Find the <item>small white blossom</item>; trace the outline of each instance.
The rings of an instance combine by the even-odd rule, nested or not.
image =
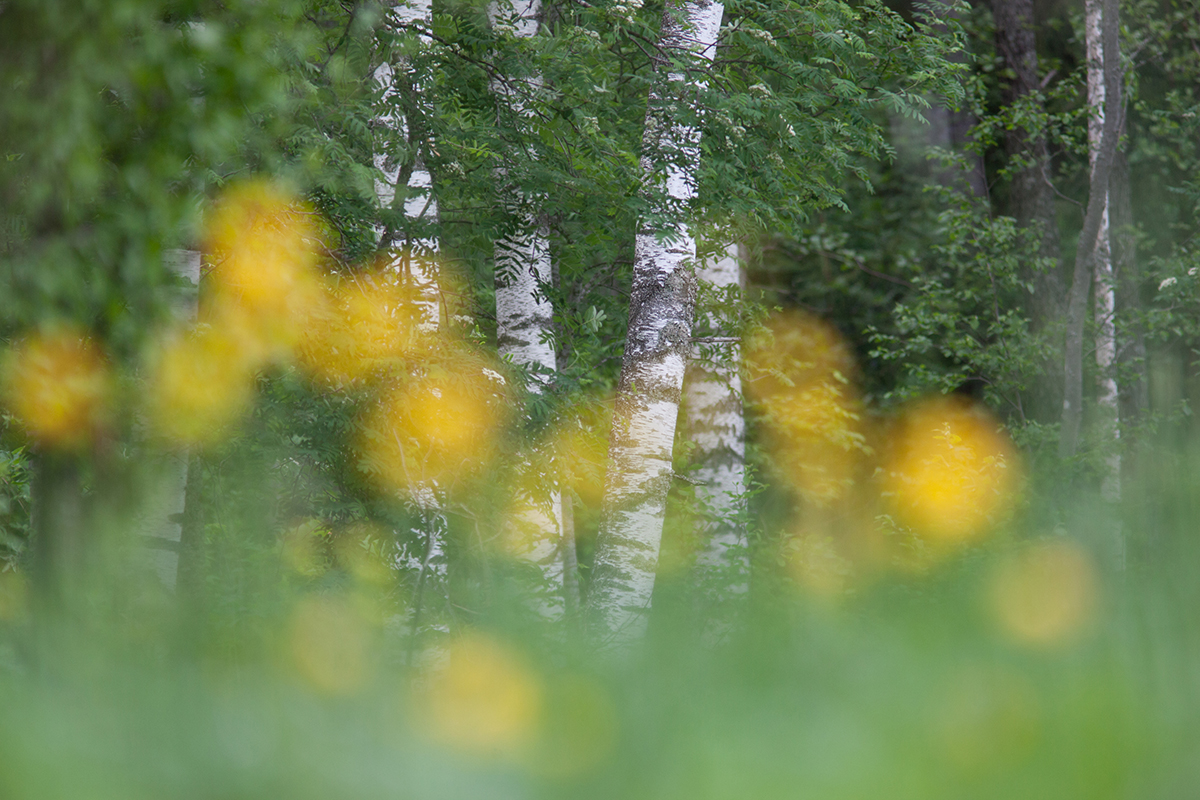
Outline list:
[[[1159,291],[1164,290],[1170,286],[1174,285],[1178,280],[1174,277],[1169,277],[1160,282],[1159,287]]]

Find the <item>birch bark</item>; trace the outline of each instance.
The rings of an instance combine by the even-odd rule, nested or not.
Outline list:
[[[500,168],[497,175],[500,201],[513,224],[512,230],[494,243],[494,276],[499,356],[527,369],[530,379],[528,390],[541,395],[558,366],[552,336],[553,308],[544,290],[553,282],[548,227],[539,217],[536,199],[528,196],[508,178],[507,170]],[[540,576],[537,609],[546,619],[561,619],[564,609],[563,581],[564,577],[563,516],[561,493],[552,487],[553,477],[538,473],[527,459],[525,473],[532,473],[516,499],[519,509],[510,522],[509,540],[515,542],[518,556],[536,564]],[[537,34],[541,0],[517,0],[511,3],[492,2],[489,7],[489,20],[498,32],[511,31],[517,38],[530,38]],[[496,79],[491,82],[501,116],[511,113],[514,123],[528,122],[529,115],[523,93],[537,93],[543,82],[537,74],[516,79],[514,87]]]
[[[374,160],[377,173],[375,188],[380,209],[403,211],[404,230],[402,234],[387,224],[377,223],[376,231],[379,247],[389,254],[388,269],[404,276],[413,290],[411,295],[418,327],[430,334],[438,330],[443,317],[435,262],[440,245],[434,232],[438,221],[438,207],[428,166],[430,147],[422,117],[428,112],[427,79],[408,58],[383,61],[373,74],[381,92],[376,123],[377,136]],[[446,631],[436,620],[431,627],[423,624],[429,614],[431,595],[449,609],[449,574],[445,539],[448,527],[438,486],[433,480],[415,483],[408,496],[409,508],[419,522],[414,532],[419,543],[416,551],[401,554],[400,565],[417,575],[410,621],[414,647],[423,628]],[[394,34],[415,31],[421,46],[431,44],[432,0],[403,0],[390,9],[386,23]],[[402,143],[408,156],[402,159],[397,151]]]
[[[672,447],[687,357],[690,353],[696,286],[692,263],[696,252],[696,242],[685,220],[678,218],[662,231],[652,230],[646,222],[637,235],[628,327],[610,444],[601,523],[587,603],[592,634],[600,643],[617,644],[638,637],[645,629],[661,540],[667,495],[672,475]],[[713,0],[676,0],[665,7],[656,66],[661,81],[650,90],[643,140],[642,170],[647,183],[662,183],[669,198],[684,207],[695,195],[695,172],[700,153],[700,129],[681,121],[681,104],[694,104],[703,81],[695,74],[712,62],[724,5]]]
[[[380,222],[375,228],[379,247],[390,252],[390,269],[405,275],[413,287],[420,325],[428,330],[436,329],[440,318],[439,292],[433,259],[438,251],[438,240],[431,231],[436,229],[438,209],[428,165],[430,145],[422,119],[427,103],[425,85],[427,79],[415,69],[410,59],[401,58],[394,63],[386,60],[375,69],[374,77],[381,92],[376,127],[378,132],[374,161],[377,173],[375,187],[379,208],[392,210],[401,202],[405,224],[402,233]],[[427,46],[431,41],[427,32],[432,25],[432,0],[410,0],[391,7],[386,24],[396,33],[415,29],[420,43]],[[400,158],[397,151],[401,142],[412,158]]]
[[[684,388],[687,430],[693,446],[693,459],[698,466],[693,476],[697,481],[697,496],[703,516],[699,526],[700,549],[697,567],[699,582],[719,611],[749,590],[749,558],[743,522],[745,498],[745,431],[740,374],[741,346],[737,340],[723,341],[728,334],[714,314],[709,316],[707,327],[719,341],[696,346],[689,364]],[[698,271],[698,280],[722,293],[743,286],[739,246],[732,243],[721,256],[704,260]]]
[[[1120,499],[1120,455],[1119,396],[1116,373],[1115,286],[1111,248],[1109,187],[1107,183],[1095,191],[1104,192],[1104,206],[1101,213],[1093,263],[1094,281],[1093,311],[1095,328],[1095,356],[1098,369],[1097,405],[1099,420],[1101,446],[1106,449],[1102,479],[1101,494],[1106,501],[1115,502]],[[1107,50],[1102,38],[1101,22],[1104,11],[1101,0],[1086,0],[1085,7],[1088,105],[1092,111],[1088,126],[1089,161],[1094,171],[1103,136],[1106,113],[1106,95],[1105,76],[1111,62],[1116,62],[1113,68],[1119,72],[1119,52]]]
[[[1082,392],[1084,323],[1092,275],[1092,268],[1107,204],[1108,183],[1115,155],[1120,113],[1120,88],[1119,65],[1114,58],[1104,60],[1105,110],[1097,154],[1092,163],[1089,198],[1076,257],[1067,308],[1067,325],[1065,341],[1063,414],[1059,446],[1059,457],[1072,457],[1076,452],[1082,416]],[[1118,53],[1117,0],[1103,0],[1100,27],[1104,53]]]
[[[148,558],[151,567],[165,588],[171,591],[176,589],[181,566],[183,527],[190,468],[190,451],[184,451],[166,454],[166,461],[156,473],[154,484],[149,492],[141,512],[141,532],[149,549]],[[179,249],[164,252],[164,262],[168,269],[187,284],[174,299],[174,315],[178,323],[189,324],[195,321],[198,310],[201,255],[199,251]]]

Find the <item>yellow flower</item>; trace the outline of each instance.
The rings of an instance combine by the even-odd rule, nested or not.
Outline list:
[[[487,460],[500,419],[495,392],[498,387],[484,371],[475,372],[469,369],[453,376],[433,378],[427,375],[407,382],[385,394],[367,416],[360,428],[360,446],[367,468],[384,488],[408,488],[429,480],[448,480],[477,471]]]
[[[320,243],[312,212],[276,186],[261,181],[245,184],[228,191],[214,209],[208,222],[208,246],[215,265],[209,276],[211,292],[201,316],[217,327],[237,328],[246,348],[258,358],[288,357],[308,328],[310,318],[319,313],[327,301],[324,285],[316,269],[316,249]]]
[[[370,676],[369,630],[363,615],[346,598],[321,595],[306,597],[297,604],[292,613],[288,641],[292,664],[300,678],[311,688],[323,694],[342,696],[352,694],[363,687]]]
[[[220,436],[249,408],[254,392],[254,351],[237,331],[211,326],[203,326],[193,333],[174,331],[161,340],[152,354],[149,375],[148,400],[151,422],[157,432],[168,439],[186,445],[209,443]]]
[[[776,471],[813,506],[827,506],[847,499],[860,472],[864,458],[871,453],[859,398],[852,380],[856,367],[850,348],[831,325],[811,315],[790,312],[773,318],[763,334],[754,338],[747,349],[749,379],[746,391],[764,413],[765,422],[771,434],[767,441]]]
[[[533,741],[540,723],[543,708],[543,692],[540,682],[513,651],[498,641],[478,633],[471,633],[456,640],[450,647],[447,663],[416,689],[415,703],[418,723],[439,743],[472,755],[513,757],[521,754]]]
[[[111,390],[110,372],[101,351],[93,342],[70,330],[62,329],[31,338],[19,343],[9,355],[4,372],[4,398],[7,406],[32,438],[43,446],[71,449],[84,446],[91,442],[107,416]]]
[[[1098,581],[1092,560],[1079,544],[1063,540],[1036,543],[996,565],[987,588],[991,611],[1001,631],[1022,644],[1045,647],[1067,643],[1077,636],[1095,614],[1098,597]]]
[[[891,439],[884,471],[885,495],[898,519],[932,542],[955,543],[977,536],[999,521],[1013,509],[1017,484],[1017,461],[1014,449],[993,418],[983,410],[957,398],[945,397],[924,401],[909,409],[899,422]]]
[[[376,274],[346,282],[333,293],[329,302],[311,317],[313,323],[300,342],[299,355],[302,363],[313,374],[332,383],[347,383],[366,376],[393,360],[426,353],[432,344],[419,325],[419,315],[410,290],[395,276]]]

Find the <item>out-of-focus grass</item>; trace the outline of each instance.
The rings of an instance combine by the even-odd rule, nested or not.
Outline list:
[[[1200,705],[1200,635],[1189,486],[1178,484],[1138,495],[1158,508],[1159,529],[1125,528],[1132,542],[1155,541],[1156,552],[1133,556],[1125,575],[1092,566],[1089,608],[1077,618],[1054,606],[1056,592],[1071,592],[1075,559],[1093,559],[1084,538],[1058,533],[1047,545],[1011,544],[954,558],[920,577],[877,581],[845,599],[782,593],[716,646],[703,643],[685,615],[657,617],[648,641],[627,652],[599,655],[560,637],[522,634],[496,609],[410,668],[408,650],[366,583],[297,594],[255,623],[255,640],[233,647],[226,632],[201,633],[169,612],[109,613],[86,624],[7,613],[0,652],[0,794],[4,798],[451,798],[458,797],[683,798],[1167,798],[1192,796],[1200,757],[1195,721]],[[1047,608],[1054,637],[1035,627],[1033,635],[1004,614],[1036,615]],[[1004,611],[1005,592],[1017,592],[1024,609]],[[1106,520],[1079,513],[1079,531]]]

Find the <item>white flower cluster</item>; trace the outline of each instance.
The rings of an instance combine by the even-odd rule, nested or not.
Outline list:
[[[618,17],[627,22],[632,22],[637,10],[643,6],[643,0],[615,0],[610,10],[614,16]]]
[[[743,29],[746,33],[759,39],[770,45],[774,45],[774,39],[772,35],[769,31],[763,29],[747,27]]]
[[[1159,287],[1158,286],[1160,292],[1171,286],[1177,284],[1177,279],[1174,277],[1169,277],[1160,282]]]

